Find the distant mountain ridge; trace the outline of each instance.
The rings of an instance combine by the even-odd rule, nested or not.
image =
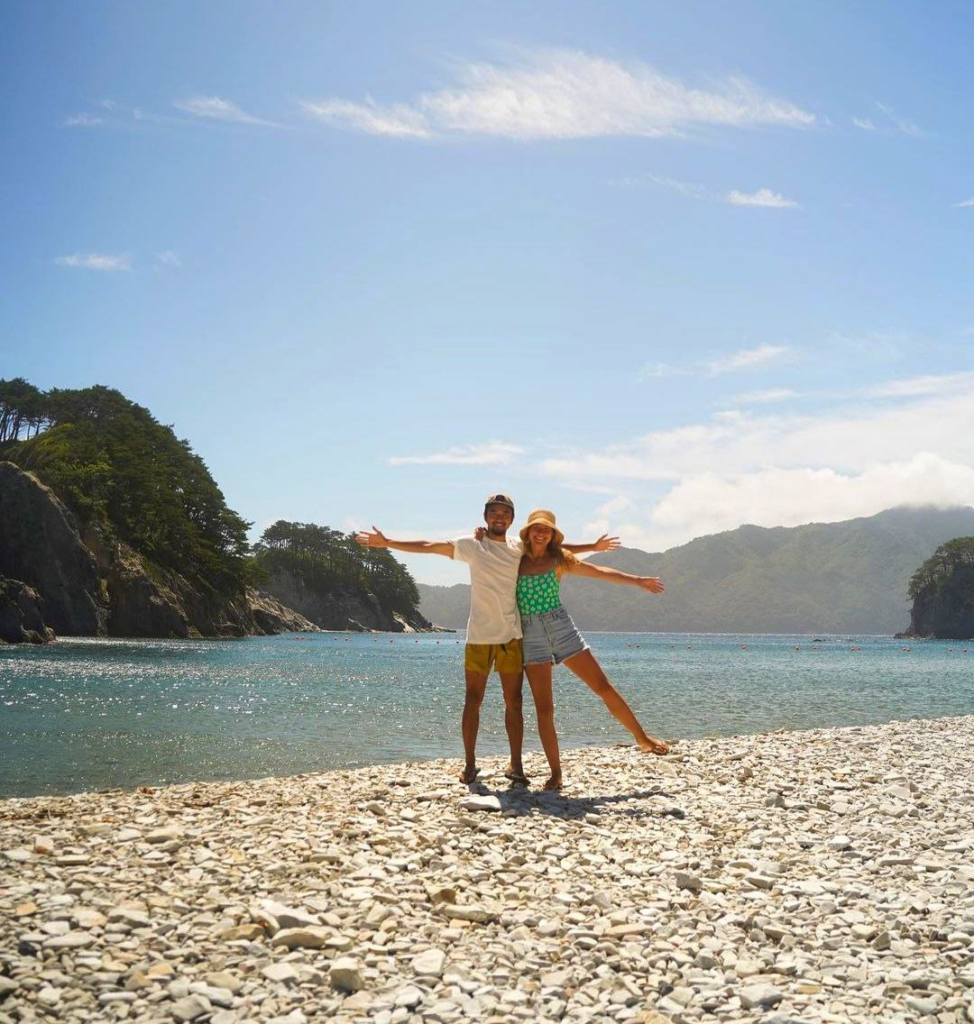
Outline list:
[[[771,528],[746,525],[734,530],[702,537],[659,554],[624,548],[593,557],[591,561],[641,575],[660,575],[667,590],[661,597],[598,581],[567,578],[563,585],[564,602],[581,630],[677,632],[894,634],[908,626],[911,608],[908,590],[913,571],[942,544],[956,537],[974,535],[974,508],[901,507],[845,522]],[[433,586],[419,583],[420,612],[439,626],[464,628],[469,606],[469,585]]]

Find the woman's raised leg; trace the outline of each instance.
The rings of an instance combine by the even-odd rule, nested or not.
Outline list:
[[[550,776],[543,787],[547,790],[556,790],[561,788],[562,778],[559,747],[554,722],[554,705],[552,689],[552,664],[541,664],[525,665],[525,669],[535,705],[541,742],[549,764]]]
[[[610,682],[590,650],[585,650],[566,659],[564,663],[603,700],[611,714],[630,732],[641,750],[661,755],[669,752],[669,747],[665,742],[650,736],[645,732],[627,703]]]

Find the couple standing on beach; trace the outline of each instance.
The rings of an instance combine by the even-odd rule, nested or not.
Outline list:
[[[663,586],[657,577],[641,577],[578,560],[576,554],[616,549],[619,540],[602,535],[594,544],[567,544],[550,511],[539,509],[531,513],[517,540],[506,537],[515,515],[513,500],[504,493],[489,495],[484,508],[485,528],[478,529],[477,535],[444,542],[390,540],[378,528],[356,535],[363,546],[442,555],[469,563],[472,597],[464,658],[466,691],[462,722],[465,764],[459,780],[467,785],[477,779],[476,750],[480,708],[492,668],[500,675],[505,704],[505,725],[512,755],[506,777],[517,783],[527,783],[522,764],[523,724],[522,699],[523,675],[526,671],[536,708],[540,737],[551,771],[544,789],[561,789],[562,777],[552,694],[552,665],[564,663],[602,699],[613,716],[630,732],[641,750],[665,755],[667,744],[646,734],[623,697],[613,687],[560,601],[560,579],[567,573],[638,587],[653,593],[662,593]]]

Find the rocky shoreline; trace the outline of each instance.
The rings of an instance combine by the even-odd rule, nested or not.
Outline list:
[[[485,761],[483,781],[468,790],[455,781],[456,760],[261,780],[0,801],[0,1021],[242,1021],[431,1022],[588,1021],[971,1022],[974,1016],[974,716],[959,718],[685,742],[662,760],[625,748],[566,751],[563,793],[508,788],[498,760]],[[530,756],[526,767],[542,776],[540,755]]]

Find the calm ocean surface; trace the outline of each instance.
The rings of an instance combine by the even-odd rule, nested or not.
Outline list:
[[[45,647],[0,646],[0,796],[24,796],[137,785],[275,776],[376,763],[462,755],[458,724],[462,707],[462,634],[412,636],[319,634],[300,641],[289,635],[229,641],[61,640]],[[902,642],[880,637],[832,637],[815,644],[812,637],[593,633],[588,638],[599,659],[649,732],[671,738],[867,723],[974,713],[974,643]],[[558,728],[564,747],[628,741],[599,700],[564,667],[555,670]],[[479,754],[506,752],[500,684],[494,675],[482,710]],[[526,751],[539,750],[529,690],[525,683]]]

